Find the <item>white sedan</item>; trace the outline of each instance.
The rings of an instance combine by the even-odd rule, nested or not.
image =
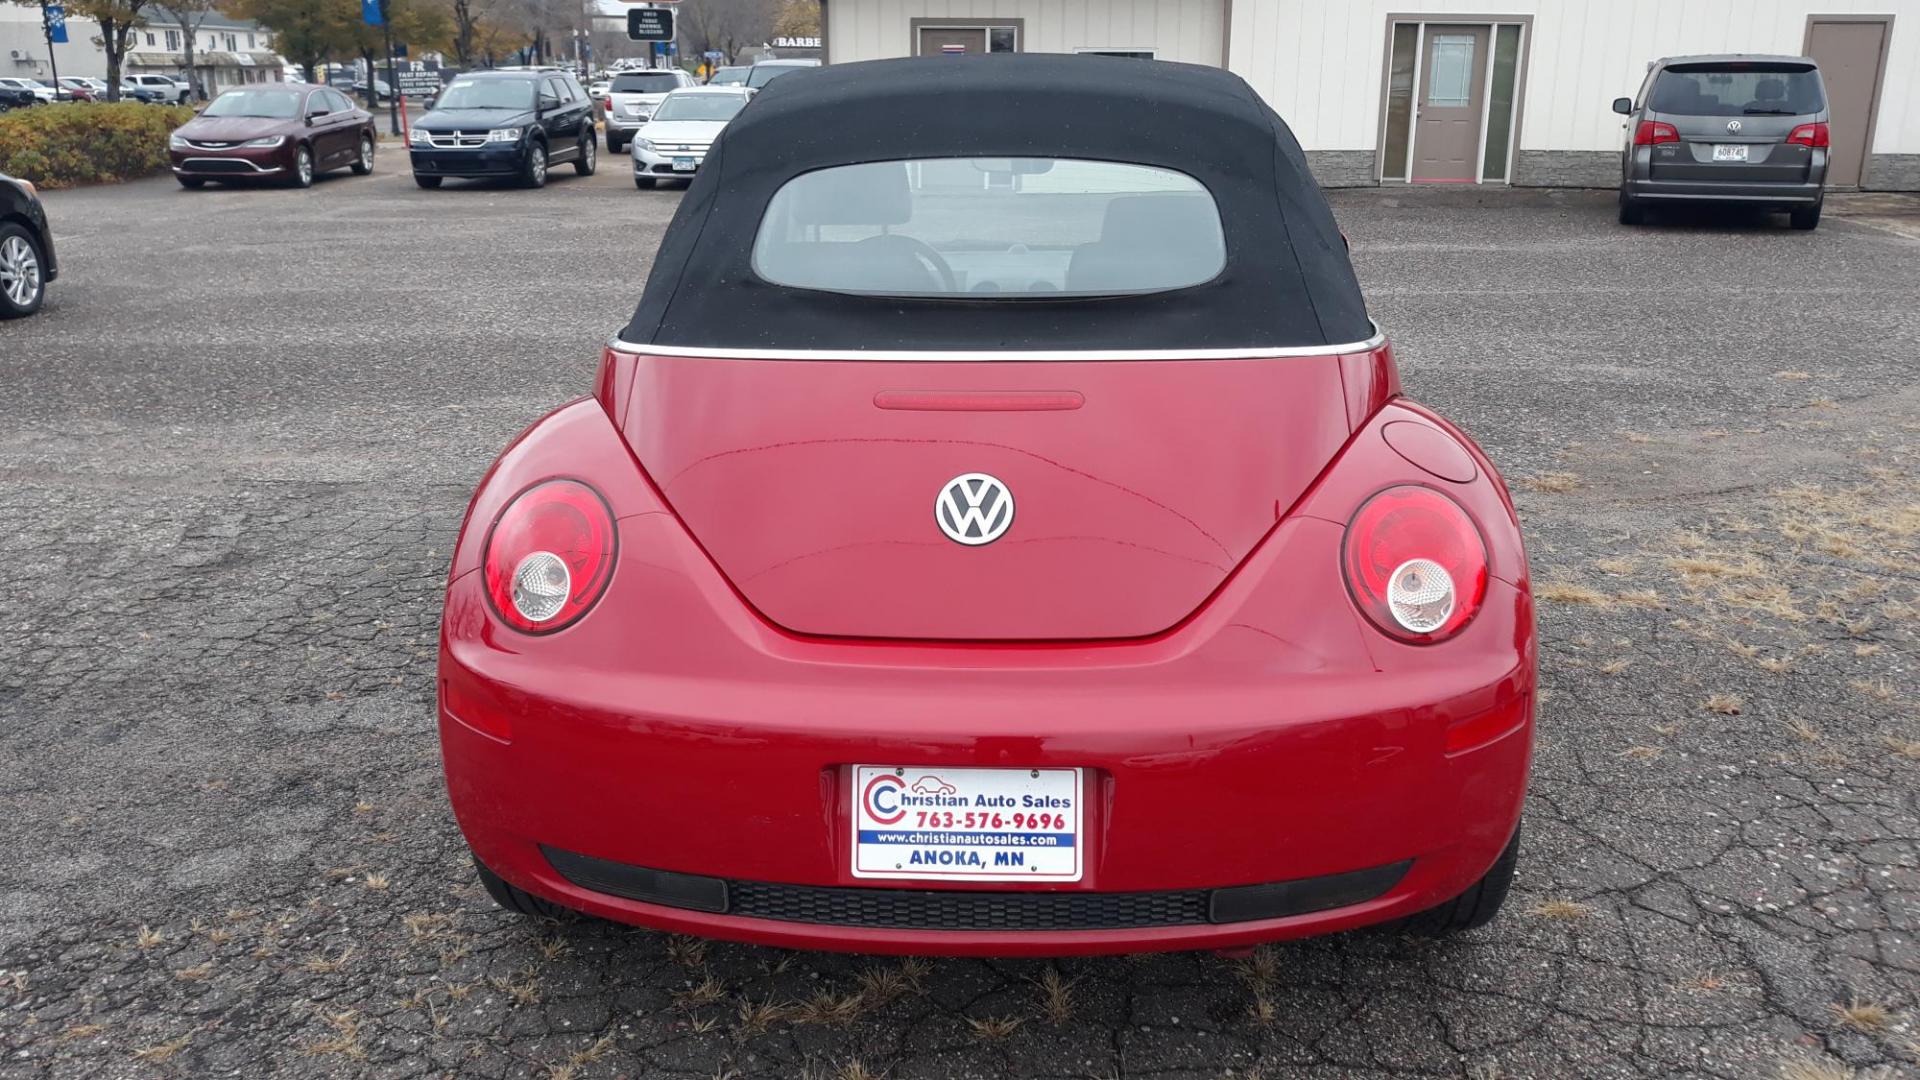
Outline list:
[[[698,86],[676,90],[666,95],[647,122],[633,131],[631,152],[636,186],[642,189],[652,189],[660,179],[691,179],[703,161],[712,142],[751,98],[751,92],[739,87]]]

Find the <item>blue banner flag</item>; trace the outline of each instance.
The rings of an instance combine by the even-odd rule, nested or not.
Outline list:
[[[384,22],[381,0],[362,0],[362,19],[365,24],[371,26],[381,26]]]
[[[43,12],[49,42],[54,44],[67,43],[68,37],[63,3],[48,3],[43,5]]]

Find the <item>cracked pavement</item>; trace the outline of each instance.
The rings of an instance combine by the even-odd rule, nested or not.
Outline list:
[[[514,432],[588,387],[600,343],[626,319],[678,193],[636,193],[618,168],[532,192],[463,185],[418,192],[389,153],[374,178],[325,177],[312,191],[181,191],[166,179],[47,195],[64,271],[40,317],[0,327],[0,747],[0,1077],[931,1077],[1692,1077],[1913,1078],[1920,1063],[1920,589],[1920,249],[1912,200],[1834,201],[1817,233],[1723,217],[1622,229],[1605,193],[1361,191],[1334,196],[1375,315],[1396,339],[1407,391],[1471,430],[1508,475],[1527,530],[1540,606],[1544,696],[1519,880],[1505,913],[1490,928],[1441,943],[1372,932],[1269,947],[1239,960],[1198,953],[1066,961],[888,960],[697,942],[591,921],[543,925],[499,913],[478,888],[442,793],[432,718],[433,649],[448,552],[472,485]]]

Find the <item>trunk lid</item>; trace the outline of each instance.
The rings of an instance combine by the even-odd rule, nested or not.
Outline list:
[[[1340,450],[1350,430],[1340,356],[1090,362],[913,362],[740,359],[613,355],[634,365],[621,428],[630,446],[681,521],[750,604],[788,631],[817,635],[948,640],[1080,640],[1148,636],[1180,622],[1217,589]],[[1013,523],[991,544],[951,541],[936,521],[936,501],[955,479],[976,472],[1001,480],[1013,497]]]

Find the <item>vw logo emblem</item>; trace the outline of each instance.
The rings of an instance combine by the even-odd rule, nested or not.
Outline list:
[[[1738,119],[1728,120],[1726,127],[1729,133],[1737,133],[1741,131],[1743,126],[1742,122]]]
[[[983,473],[966,473],[951,479],[942,486],[936,498],[935,513],[937,523],[948,538],[959,544],[977,546],[988,544],[1004,535],[1013,521],[1015,508],[1012,493],[1001,480]]]

